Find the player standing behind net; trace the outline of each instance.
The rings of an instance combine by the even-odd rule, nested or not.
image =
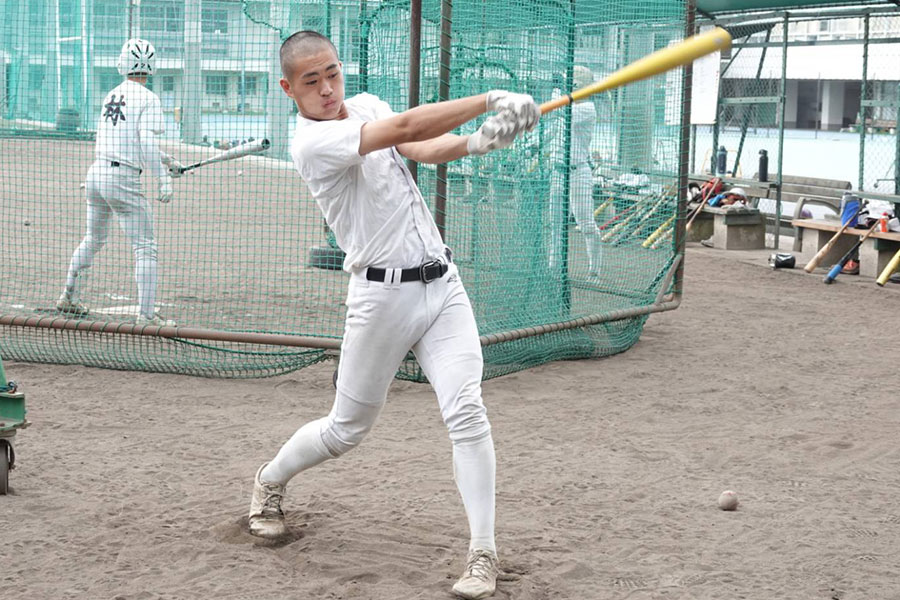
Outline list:
[[[114,213],[121,227],[133,246],[139,303],[139,312],[136,323],[140,325],[175,325],[172,321],[165,320],[154,311],[157,282],[157,246],[154,236],[151,207],[141,190],[141,172],[147,170],[159,179],[158,201],[168,203],[173,198],[172,177],[179,177],[182,164],[159,150],[157,138],[165,129],[159,97],[146,87],[147,78],[154,73],[155,51],[151,43],[135,37],[123,45],[117,64],[118,72],[127,78],[107,94],[103,102],[96,135],[95,160],[88,171],[85,183],[87,206],[87,233],[72,255],[64,290],[56,305],[59,311],[75,317],[84,317],[90,312],[80,301],[80,295],[94,258],[107,242],[110,220]]]
[[[565,162],[565,142],[564,120],[561,115],[556,124],[558,128],[551,142],[551,161],[556,171],[553,175],[550,200],[551,214],[550,222],[551,230],[550,267],[554,268],[562,255],[562,231],[568,220],[568,215],[563,214],[563,200],[565,171],[569,169],[569,208],[584,238],[589,262],[589,275],[599,275],[602,264],[601,234],[594,216],[593,183],[591,153],[590,149],[597,120],[596,110],[592,99],[587,98],[574,103],[571,107],[571,140],[569,162]],[[573,89],[580,89],[594,82],[593,72],[585,66],[575,64],[573,72]]]
[[[345,100],[342,65],[330,40],[312,31],[301,31],[288,38],[281,47],[282,88],[295,102],[299,111],[291,152],[296,168],[316,200],[346,257],[343,268],[351,273],[346,305],[347,311],[334,405],[328,416],[303,425],[271,460],[257,470],[249,517],[250,532],[261,537],[281,537],[287,531],[281,504],[286,485],[296,474],[329,459],[336,458],[357,446],[371,429],[386,399],[388,387],[410,348],[435,391],[452,442],[454,475],[466,510],[471,534],[466,569],[452,591],[465,598],[484,598],[494,593],[498,568],[494,536],[495,455],[491,431],[481,396],[483,360],[473,311],[454,264],[420,192],[405,165],[403,156],[422,163],[440,163],[509,146],[521,131],[532,129],[540,119],[539,109],[530,96],[501,91],[418,107],[396,115],[385,102],[366,92]],[[470,136],[455,136],[448,132],[488,111],[499,111]]]

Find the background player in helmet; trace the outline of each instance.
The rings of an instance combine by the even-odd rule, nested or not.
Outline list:
[[[586,98],[572,104],[570,160],[565,163],[565,136],[563,111],[560,111],[555,123],[556,127],[550,146],[550,159],[555,168],[552,180],[550,201],[551,215],[549,222],[551,227],[550,267],[554,267],[562,254],[562,229],[568,221],[568,215],[563,214],[563,201],[565,170],[569,170],[569,208],[583,236],[589,261],[589,275],[599,274],[602,258],[601,234],[594,217],[592,164],[590,150],[597,119],[593,98]],[[572,89],[579,89],[593,83],[595,79],[591,70],[583,65],[574,65]],[[556,91],[556,98],[563,91]]]
[[[530,96],[501,91],[418,107],[396,115],[385,102],[365,92],[345,100],[342,67],[332,42],[315,32],[297,32],[281,46],[282,88],[296,102],[299,112],[290,155],[346,255],[344,268],[351,273],[345,327],[333,407],[329,415],[301,426],[271,462],[261,465],[256,475],[249,517],[250,532],[261,537],[280,537],[287,532],[281,504],[287,482],[300,472],[355,448],[374,425],[396,370],[411,348],[435,391],[452,442],[454,474],[469,522],[470,542],[466,570],[453,589],[463,598],[484,598],[494,593],[498,570],[494,534],[495,455],[491,431],[481,398],[482,354],[474,314],[458,274],[422,196],[405,165],[404,156],[423,163],[441,163],[511,145],[518,132],[535,127],[541,112]],[[499,111],[470,136],[457,136],[446,133],[488,111]]]
[[[107,94],[103,101],[96,134],[95,159],[86,176],[87,232],[72,256],[64,290],[57,303],[57,310],[73,316],[85,316],[90,311],[80,302],[80,293],[95,256],[106,243],[111,219],[114,214],[133,247],[139,305],[138,324],[172,325],[154,312],[157,281],[157,248],[153,229],[152,210],[141,190],[141,172],[147,171],[158,179],[158,201],[166,203],[173,198],[172,177],[179,177],[182,165],[159,149],[157,138],[165,130],[159,97],[145,87],[148,77],[154,73],[155,51],[151,43],[135,37],[123,45],[117,64],[118,71],[127,78]]]

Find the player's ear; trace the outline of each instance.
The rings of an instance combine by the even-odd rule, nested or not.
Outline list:
[[[291,89],[290,82],[284,78],[279,79],[279,83],[284,92],[291,98],[294,99],[294,97]]]

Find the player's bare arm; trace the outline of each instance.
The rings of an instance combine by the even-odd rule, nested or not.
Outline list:
[[[448,133],[432,139],[420,142],[410,142],[396,145],[397,150],[405,157],[423,164],[439,164],[453,161],[468,155],[467,143],[470,136],[462,136]]]
[[[441,136],[484,113],[487,109],[486,94],[481,94],[476,96],[419,106],[389,118],[365,123],[361,130],[359,154],[364,155],[374,151],[411,142],[420,142]]]

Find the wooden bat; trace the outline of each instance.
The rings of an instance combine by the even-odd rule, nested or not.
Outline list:
[[[262,152],[266,150],[270,147],[270,143],[268,139],[261,139],[241,144],[202,161],[186,166],[181,169],[181,173],[203,166],[214,163],[237,159],[248,155]]]
[[[878,224],[877,220],[854,245],[851,249],[846,252],[839,262],[834,265],[825,276],[823,280],[824,283],[829,284],[833,282],[840,273],[843,267],[858,250],[868,237],[876,230]]]
[[[803,269],[808,273],[812,273],[821,261],[835,245],[845,231],[859,214],[863,207],[861,202],[859,207],[856,211],[838,231],[817,253],[807,264]]]
[[[614,200],[614,196],[610,196],[610,197],[598,206],[593,213],[595,218],[599,216]]]
[[[688,64],[701,57],[714,52],[730,48],[732,40],[731,34],[723,28],[717,28],[691,37],[673,46],[661,49],[622,68],[601,80],[554,100],[543,103],[540,107],[542,115],[587,97],[651,77]]]
[[[601,240],[605,242],[611,240],[625,228],[634,218],[644,214],[647,209],[647,207],[656,197],[656,195],[643,197],[643,199],[633,205],[632,209],[626,217],[612,228],[611,230],[604,234]]]
[[[705,194],[702,197],[698,205],[691,214],[687,222],[685,232],[689,232],[694,221],[702,211],[712,194],[720,178],[714,178],[711,181],[715,182],[707,189]]]
[[[672,234],[675,229],[674,227],[670,227],[649,247],[652,249],[656,249],[664,243],[672,238]]]
[[[648,237],[642,244],[643,248],[648,248],[652,246],[657,239],[664,234],[674,221],[677,215],[673,215],[663,223],[652,233]]]
[[[900,267],[900,250],[898,250],[876,280],[877,285],[884,286],[890,278],[893,273]]]

